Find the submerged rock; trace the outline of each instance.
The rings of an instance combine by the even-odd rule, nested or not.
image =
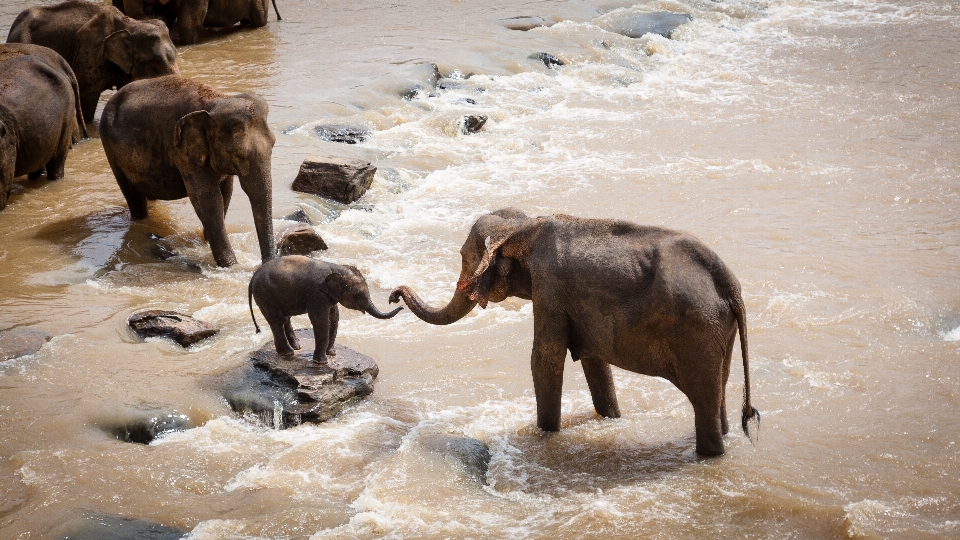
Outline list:
[[[40,350],[52,337],[50,334],[29,328],[15,328],[0,332],[0,361],[4,361],[21,357],[33,354]]]
[[[546,67],[551,68],[555,66],[562,66],[566,64],[554,55],[544,52],[531,55],[531,58],[537,59],[541,61]]]
[[[217,334],[220,330],[216,326],[173,311],[157,310],[148,310],[136,313],[128,319],[128,325],[140,338],[157,337],[167,337],[172,339],[182,346],[187,347],[197,342]]]
[[[155,540],[178,540],[187,535],[189,531],[143,520],[104,514],[88,514],[64,523],[60,528],[64,533],[61,538],[73,540],[128,540],[132,539]]]
[[[308,225],[313,225],[313,221],[311,219],[302,208],[298,208],[294,212],[282,217],[283,220],[304,223]]]
[[[253,413],[277,429],[305,422],[323,422],[335,416],[345,408],[373,392],[375,380],[379,372],[376,362],[371,358],[338,344],[335,348],[337,354],[325,363],[315,363],[312,359],[315,344],[312,329],[300,329],[295,331],[302,347],[294,357],[280,357],[276,352],[272,340],[250,356],[253,369],[245,369],[240,373],[233,374],[223,390],[224,396],[234,410],[240,413]]]
[[[472,116],[467,116],[462,119],[462,132],[465,134],[475,133],[481,130],[487,121],[487,116],[483,115],[470,115]]]
[[[628,13],[600,25],[608,30],[632,38],[639,38],[648,33],[657,34],[667,38],[671,37],[674,30],[681,25],[691,21],[693,17],[689,14],[660,11],[652,13],[640,14]]]
[[[336,157],[312,157],[304,161],[295,180],[292,185],[293,190],[305,193],[322,196],[347,205],[357,200],[369,189],[372,184],[376,169],[371,163],[362,160]]]
[[[438,66],[434,63],[428,63],[415,66],[409,68],[399,76],[408,78],[411,82],[407,82],[404,89],[400,93],[401,98],[408,101],[414,99],[420,94],[427,93],[435,89],[441,76]]]
[[[351,144],[356,144],[365,140],[370,136],[371,131],[365,127],[342,124],[319,125],[314,129],[320,139],[332,142]]]
[[[303,223],[299,223],[288,228],[281,233],[281,237],[277,244],[278,251],[281,256],[286,255],[307,255],[315,251],[328,249],[328,247],[322,238],[310,225]]]
[[[148,444],[158,437],[165,434],[178,431],[184,431],[193,427],[191,420],[187,415],[174,412],[160,412],[137,418],[133,418],[116,426],[105,426],[105,429],[120,441],[144,444]]]
[[[544,27],[549,27],[555,24],[555,22],[540,16],[519,16],[500,20],[498,22],[505,27],[512,30],[524,31],[528,31],[535,28]]]
[[[486,484],[486,476],[491,458],[488,446],[483,442],[476,439],[446,435],[426,435],[420,444],[429,451],[440,454],[452,459],[471,476],[481,483]]]

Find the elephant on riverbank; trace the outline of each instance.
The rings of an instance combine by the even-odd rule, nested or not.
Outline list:
[[[69,63],[75,74],[79,86],[81,107],[86,121],[93,121],[100,94],[105,90],[122,87],[132,81],[179,73],[175,49],[166,27],[158,21],[138,21],[125,16],[114,7],[83,0],[68,0],[57,5],[32,7],[20,13],[11,27],[7,39],[7,43],[32,43],[53,49]]]
[[[0,62],[0,163],[0,210],[6,207],[12,182],[17,176],[26,175],[37,178],[45,169],[49,180],[62,179],[67,154],[73,143],[81,138],[82,119],[78,108],[75,81],[57,67],[51,67],[47,58],[28,54],[11,56]]]
[[[237,262],[227,236],[224,220],[233,190],[233,177],[237,175],[241,187],[250,199],[262,261],[271,260],[275,254],[272,220],[272,184],[271,159],[275,138],[267,123],[268,105],[260,96],[253,94],[224,94],[209,86],[176,75],[133,82],[117,92],[105,106],[100,126],[101,137],[106,155],[119,187],[128,204],[132,220],[148,217],[147,201],[189,198],[199,218],[217,264],[229,267]]]
[[[748,436],[748,420],[760,415],[751,405],[745,311],[738,280],[713,251],[693,237],[676,231],[615,220],[583,219],[565,215],[530,218],[520,211],[508,207],[480,217],[461,248],[462,268],[454,296],[446,306],[438,309],[426,305],[408,286],[397,287],[390,295],[391,304],[402,298],[415,315],[428,323],[442,325],[458,321],[474,308],[512,296],[533,300],[534,338],[531,363],[537,407],[537,425],[545,431],[557,431],[560,426],[562,377],[566,352],[581,362],[597,413],[604,417],[620,417],[610,365],[638,373],[666,378],[687,396],[695,412],[696,450],[700,455],[713,456],[724,454],[723,435],[728,432],[725,393],[736,335],[739,329],[745,381],[742,424]]]
[[[300,347],[289,317],[308,313],[314,333],[316,346],[313,357],[314,362],[326,362],[326,356],[335,354],[334,346],[338,329],[339,315],[338,304],[369,314],[379,319],[390,319],[403,308],[397,308],[388,313],[383,313],[372,303],[364,276],[353,266],[343,266],[298,255],[279,257],[264,264],[253,274],[248,287],[248,300],[252,317],[258,334],[260,330],[254,317],[252,299],[256,302],[271,328],[277,353],[281,355],[291,355]]]
[[[113,0],[113,5],[129,16],[138,19],[156,18],[162,20],[171,28],[176,28],[178,35],[178,42],[182,44],[196,44],[199,38],[199,32],[202,27],[229,27],[238,23],[255,27],[263,27],[268,23],[268,0]],[[278,20],[282,20],[276,5],[276,0],[272,1]]]

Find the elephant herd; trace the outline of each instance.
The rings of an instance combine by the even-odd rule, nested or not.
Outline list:
[[[382,314],[370,300],[366,282],[356,269],[296,256],[276,258],[272,224],[271,156],[275,138],[267,124],[268,104],[256,94],[228,94],[179,76],[175,48],[167,26],[174,27],[181,43],[195,43],[200,26],[266,25],[267,0],[113,0],[113,6],[82,0],[68,0],[60,4],[27,9],[13,22],[6,44],[0,45],[0,211],[5,207],[13,178],[24,175],[62,179],[68,148],[86,135],[85,121],[92,121],[101,91],[118,88],[104,108],[99,127],[104,152],[134,220],[147,217],[147,201],[189,198],[200,220],[217,265],[229,266],[237,262],[223,226],[236,175],[251,203],[263,266],[254,273],[249,290],[271,327],[278,353],[288,356],[298,347],[289,316],[308,313],[317,339],[314,360],[325,361],[336,337],[339,303],[383,319],[394,316],[400,308]],[[389,295],[391,304],[402,300],[415,315],[429,324],[444,325],[459,321],[476,307],[516,297],[533,301],[534,331],[531,365],[537,408],[537,425],[546,432],[560,429],[562,372],[567,353],[582,365],[596,411],[604,417],[620,417],[611,366],[668,380],[686,395],[694,409],[697,453],[709,457],[724,454],[723,435],[729,432],[725,391],[738,332],[744,372],[742,427],[749,438],[748,421],[760,417],[751,404],[745,308],[737,278],[712,250],[688,234],[616,220],[586,219],[563,215],[532,217],[509,207],[482,216],[474,224],[461,250],[462,270],[451,300],[445,307],[431,308],[410,287],[399,286]]]

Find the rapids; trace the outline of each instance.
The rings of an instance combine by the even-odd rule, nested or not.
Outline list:
[[[331,248],[320,256],[361,268],[381,309],[391,288],[406,283],[435,305],[450,299],[460,267],[459,248],[473,220],[489,210],[513,205],[532,215],[559,213],[618,218],[689,231],[714,249],[741,280],[748,316],[753,403],[764,415],[756,444],[732,429],[723,458],[702,460],[694,453],[693,410],[682,394],[664,380],[614,370],[623,418],[608,421],[595,416],[579,364],[566,362],[562,431],[548,435],[537,430],[529,362],[532,305],[513,298],[447,327],[428,326],[406,311],[386,322],[343,309],[338,342],[377,358],[381,373],[371,398],[328,422],[279,430],[234,413],[216,391],[218,381],[270,338],[252,331],[245,288],[260,259],[248,201],[237,188],[226,221],[239,264],[217,269],[187,200],[152,203],[148,220],[132,223],[95,134],[72,149],[63,181],[23,181],[0,216],[0,330],[29,326],[56,336],[35,355],[0,363],[0,539],[62,538],[93,514],[141,519],[189,531],[190,539],[498,538],[960,538],[960,88],[960,3],[956,0],[605,0],[344,2],[277,0],[283,19],[260,29],[206,32],[200,44],[178,48],[182,74],[228,91],[256,91],[268,101],[276,145],[273,156],[275,218],[302,207]],[[379,168],[372,189],[355,205],[343,206],[289,190],[302,159],[319,153],[367,159]],[[149,308],[177,310],[220,325],[221,333],[186,350],[166,340],[139,341],[125,326],[132,312]],[[103,429],[131,415],[158,409],[187,415],[196,427],[143,445],[120,442]],[[429,439],[443,434],[486,442],[492,455],[484,486],[450,459],[429,450]],[[626,13],[663,10],[693,15],[672,37],[625,38],[606,29]],[[460,87],[400,98],[412,69],[429,61]],[[321,141],[314,128],[333,123],[364,125],[373,135],[355,146]],[[524,32],[505,28],[504,18],[537,15],[558,23]],[[44,0],[4,0],[0,5],[0,35],[22,9]],[[739,412],[743,378],[735,351],[727,407]],[[489,118],[478,134],[462,134],[462,117],[481,114]],[[551,53],[566,63],[552,70],[530,55]],[[178,255],[161,261],[157,245]]]

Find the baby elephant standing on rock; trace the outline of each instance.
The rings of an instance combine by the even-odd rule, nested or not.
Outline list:
[[[339,316],[338,302],[351,309],[365,312],[379,319],[389,319],[398,313],[402,307],[385,314],[378,310],[370,299],[368,287],[362,274],[353,266],[343,266],[298,255],[291,255],[265,262],[253,275],[248,288],[248,299],[256,330],[260,332],[253,311],[252,302],[254,298],[271,328],[277,353],[282,356],[292,355],[300,346],[290,322],[290,316],[307,313],[313,327],[316,344],[313,360],[317,362],[326,362],[326,355],[334,355],[334,344],[338,328]]]

